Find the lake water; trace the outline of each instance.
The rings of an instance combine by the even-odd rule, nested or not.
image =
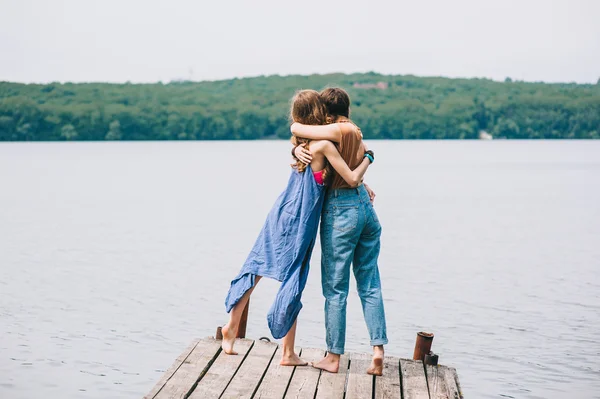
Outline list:
[[[285,141],[240,142],[0,143],[0,398],[138,398],[145,395],[193,338],[212,335],[227,319],[223,302],[231,279],[237,274],[274,200],[287,183],[290,145]],[[466,398],[600,398],[600,141],[430,141],[370,141],[378,158],[365,179],[377,193],[375,205],[383,226],[380,266],[390,342],[386,349],[390,354],[411,358],[417,331],[434,331],[433,350],[440,355],[440,363],[456,367]],[[320,251],[317,243],[299,322],[298,345],[325,348],[320,273]],[[269,336],[265,316],[279,284],[263,280],[252,297],[248,337]],[[369,351],[367,332],[352,281],[348,315],[347,351]]]

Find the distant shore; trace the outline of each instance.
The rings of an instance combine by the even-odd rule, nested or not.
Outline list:
[[[299,76],[273,76],[206,82],[178,82],[150,84],[67,83],[27,84],[0,82],[0,141],[90,141],[113,140],[241,140],[289,138],[289,100],[297,89],[313,88],[318,90],[327,86],[340,86],[347,89],[352,99],[352,117],[361,127],[366,139],[478,139],[482,131],[496,139],[600,139],[600,84],[555,84],[516,82],[507,78],[505,82],[482,79],[459,79],[366,73]]]

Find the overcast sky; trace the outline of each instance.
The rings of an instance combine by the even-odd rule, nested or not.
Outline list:
[[[430,76],[506,78],[531,81],[595,83],[600,77],[600,0],[403,0],[329,1],[298,0],[294,1],[112,0],[0,0],[0,81],[35,82],[68,81],[152,82],[176,79],[209,80],[249,76],[374,71],[387,74],[410,74]]]

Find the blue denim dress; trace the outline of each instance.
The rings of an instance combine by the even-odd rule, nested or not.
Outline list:
[[[255,276],[271,277],[282,283],[267,317],[269,327],[274,338],[278,339],[284,337],[289,331],[302,307],[301,298],[308,277],[310,257],[314,246],[325,193],[325,187],[316,183],[310,165],[301,174],[293,167],[286,189],[278,198],[268,215],[265,223],[255,243],[238,276],[232,282],[225,303],[228,314],[245,292],[255,284]]]

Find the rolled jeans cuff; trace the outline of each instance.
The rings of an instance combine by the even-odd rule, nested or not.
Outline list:
[[[340,355],[344,354],[344,348],[329,348],[327,349],[328,353],[331,353],[335,354]]]

